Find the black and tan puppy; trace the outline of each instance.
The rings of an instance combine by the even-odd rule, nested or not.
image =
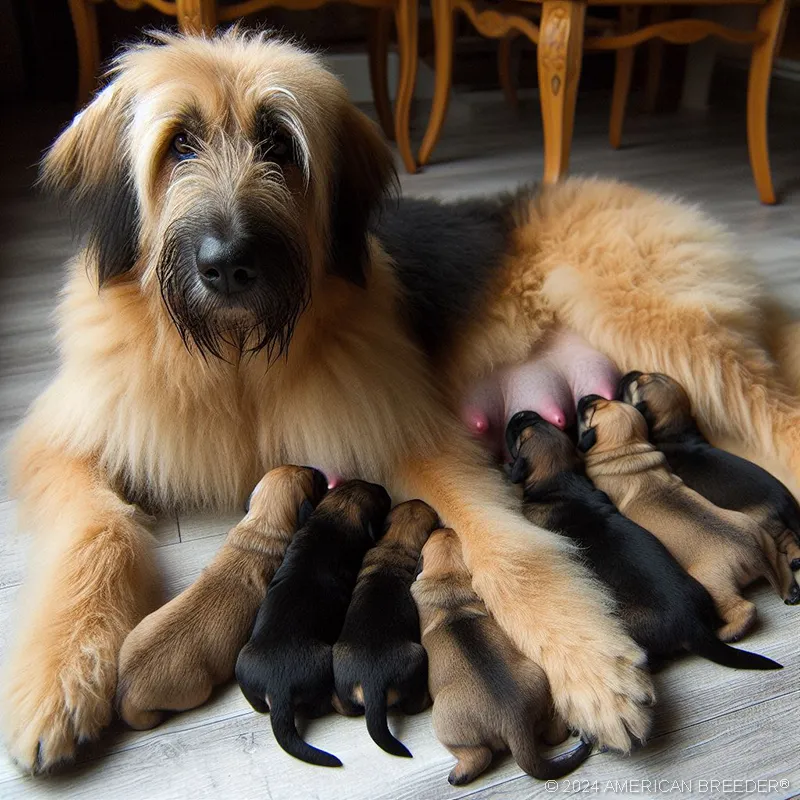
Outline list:
[[[252,494],[247,516],[230,531],[222,548],[194,583],[171,601],[143,619],[126,638],[120,653],[117,703],[121,716],[133,728],[144,729],[159,724],[166,711],[180,711],[196,707],[207,700],[213,687],[232,678],[238,653],[247,640],[254,618],[298,525],[302,525],[327,490],[327,482],[322,472],[306,467],[285,466],[269,471]]]
[[[278,742],[288,753],[307,762],[324,766],[341,766],[339,759],[309,745],[301,739],[295,724],[295,709],[303,710],[308,716],[318,716],[329,710],[334,688],[332,648],[340,633],[359,569],[365,554],[382,532],[391,501],[384,488],[375,484],[353,480],[340,485],[325,496],[307,522],[295,535],[278,570],[272,580],[257,616],[252,636],[239,655],[236,665],[236,677],[246,698],[258,712],[270,711],[272,728]]]
[[[620,398],[636,407],[648,422],[651,442],[664,454],[671,469],[691,488],[718,506],[748,514],[774,537],[779,550],[785,554],[792,570],[800,570],[800,505],[785,485],[764,469],[745,459],[711,445],[700,430],[692,414],[691,404],[685,389],[675,380],[661,373],[630,372],[621,379]]]
[[[614,592],[619,614],[632,637],[654,657],[665,656],[684,649],[726,666],[747,669],[778,669],[781,665],[761,655],[735,649],[719,640],[715,632],[723,623],[707,590],[687,573],[654,535],[620,513],[605,493],[594,487],[585,474],[582,460],[569,436],[534,412],[524,411],[513,416],[507,428],[507,444],[513,458],[512,481],[523,484],[524,513],[532,523],[568,536],[580,547],[580,553],[596,574]]]
[[[556,717],[548,681],[541,667],[518,651],[491,616],[472,587],[472,578],[465,564],[457,535],[451,529],[441,529],[432,534],[423,548],[423,568],[411,590],[417,604],[422,628],[422,641],[429,658],[429,687],[433,702],[433,726],[437,737],[458,760],[448,779],[452,785],[466,784],[479,776],[490,764],[494,753],[510,750],[518,765],[527,773],[541,780],[556,779],[575,769],[591,754],[591,745],[585,742],[569,752],[548,760],[539,753],[539,739],[554,743],[566,737],[566,726]]]
[[[688,487],[670,469],[664,456],[648,440],[647,422],[632,405],[588,395],[580,401],[578,408],[579,446],[584,452],[587,475],[597,488],[605,492],[622,513],[653,533],[670,551],[680,564],[709,591],[725,624],[718,632],[723,641],[735,641],[753,626],[756,618],[756,607],[741,595],[741,588],[764,576],[786,603],[797,603],[800,592],[787,562],[768,533],[747,515],[718,507]]]
[[[419,616],[411,591],[422,548],[429,535],[439,525],[436,513],[423,501],[411,500],[395,507],[388,518],[386,531],[379,543],[366,554],[340,637],[333,650],[333,659],[336,688],[335,707],[343,714],[365,713],[368,733],[380,747],[393,755],[411,757],[409,750],[389,732],[386,718],[387,708],[395,705],[408,714],[418,713],[429,704],[427,654],[420,642]]]

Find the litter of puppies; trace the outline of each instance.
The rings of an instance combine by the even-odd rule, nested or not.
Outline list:
[[[350,479],[329,490],[324,475],[310,468],[287,466],[270,471],[254,491],[246,517],[233,529],[220,553],[193,586],[138,624],[122,647],[117,703],[122,717],[134,728],[153,727],[169,712],[190,709],[206,701],[213,687],[235,675],[245,697],[257,712],[269,713],[276,741],[291,755],[318,766],[342,766],[340,759],[305,742],[298,733],[295,714],[317,717],[333,709],[346,716],[364,715],[369,736],[387,753],[408,758],[412,755],[386,724],[389,707],[413,715],[433,704],[432,722],[436,736],[458,760],[447,779],[454,785],[468,784],[488,768],[495,754],[508,750],[525,773],[549,781],[575,770],[591,754],[593,742],[583,737],[568,751],[549,758],[542,749],[563,742],[571,732],[555,711],[547,678],[540,665],[520,652],[500,628],[474,590],[457,532],[443,526],[434,509],[417,499],[393,505],[383,486]],[[712,446],[697,427],[684,388],[666,375],[632,372],[621,379],[617,401],[591,395],[579,399],[573,435],[531,409],[514,414],[505,430],[511,482],[522,485],[522,510],[532,523],[570,538],[576,545],[576,554],[613,593],[619,616],[631,636],[647,653],[651,667],[683,650],[728,667],[747,670],[779,670],[782,665],[766,656],[729,646],[753,627],[757,609],[741,592],[748,584],[764,576],[787,605],[800,603],[800,590],[792,572],[800,566],[800,506],[785,486],[760,467]]]

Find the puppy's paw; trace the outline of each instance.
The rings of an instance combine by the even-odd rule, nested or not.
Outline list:
[[[36,636],[21,642],[5,674],[5,694],[3,706],[3,725],[9,753],[21,769],[33,773],[44,772],[74,759],[78,745],[96,738],[111,719],[116,676],[116,654],[122,638],[117,632],[104,628],[96,619],[93,625],[83,619],[64,637],[53,636],[53,631],[46,629]]]

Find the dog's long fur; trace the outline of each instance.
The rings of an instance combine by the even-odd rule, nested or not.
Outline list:
[[[294,533],[327,490],[327,481],[320,472],[309,468],[283,466],[270,471],[262,480],[253,495],[247,515],[229,533],[222,548],[196,581],[174,599],[143,619],[125,639],[120,653],[117,703],[121,717],[134,728],[143,729],[158,725],[167,710],[184,710],[196,707],[207,700],[214,686],[232,678],[238,653],[246,642],[270,580],[279,566]]]
[[[454,413],[462,387],[494,368],[530,357],[553,325],[568,325],[621,366],[668,372],[687,386],[703,430],[716,439],[728,437],[796,489],[800,484],[800,405],[767,348],[776,342],[789,360],[793,350],[762,312],[765,301],[754,282],[743,274],[726,233],[696,209],[612,182],[575,180],[498,199],[475,215],[495,220],[494,249],[468,271],[448,270],[459,291],[424,276],[437,273],[437,243],[466,218],[461,204],[439,206],[428,227],[397,236],[368,233],[372,218],[393,182],[392,158],[386,144],[316,57],[276,39],[233,31],[208,39],[172,37],[125,51],[113,68],[110,83],[59,137],[43,163],[44,180],[73,209],[89,239],[69,268],[59,315],[60,371],[32,409],[12,448],[21,524],[40,533],[17,641],[9,659],[3,720],[11,755],[26,769],[43,769],[74,755],[77,741],[94,738],[110,718],[119,648],[128,632],[158,601],[158,585],[146,523],[133,504],[235,507],[266,471],[282,463],[304,463],[386,484],[397,500],[419,496],[459,533],[477,593],[516,645],[545,668],[559,712],[576,728],[621,751],[648,732],[652,688],[638,649],[609,612],[608,593],[569,558],[569,543],[526,522],[511,491],[461,430]],[[250,224],[267,260],[257,293],[235,314],[194,290],[187,242],[221,215],[231,224]],[[446,309],[450,346],[438,350],[420,321],[430,310]],[[169,155],[172,136],[190,128],[198,158],[183,163]],[[291,163],[275,170],[269,156],[277,135],[291,138]],[[384,210],[403,229],[407,205]]]

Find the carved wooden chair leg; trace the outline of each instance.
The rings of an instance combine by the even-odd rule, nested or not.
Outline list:
[[[435,45],[435,85],[429,121],[418,156],[419,165],[427,164],[440,136],[447,111],[451,91],[454,42],[454,12],[451,0],[431,0]]]
[[[755,182],[761,202],[767,204],[774,204],[776,200],[770,168],[768,144],[768,98],[773,60],[781,39],[788,9],[787,0],[769,0],[759,11],[757,30],[763,34],[763,38],[753,46],[749,75],[747,107],[747,121],[748,143],[751,166]]]
[[[217,15],[217,0],[176,0],[176,14],[179,30],[186,34],[199,34],[204,33],[208,34],[214,31],[218,20]]]
[[[648,42],[647,71],[645,94],[643,108],[648,113],[653,113],[656,108],[662,73],[665,43],[661,38],[657,37]],[[669,6],[660,5],[651,7],[649,24],[657,24],[665,21],[669,18],[670,12]]]
[[[512,108],[517,109],[519,104],[516,82],[516,78],[513,72],[512,44],[518,34],[516,32],[512,32],[499,40],[498,45],[498,72],[499,82],[507,102]]]
[[[389,41],[392,22],[392,10],[387,8],[369,9],[368,48],[370,80],[374,103],[380,124],[387,138],[392,141],[395,137],[394,124],[388,86],[388,69]]]
[[[609,138],[611,146],[616,149],[620,147],[624,119],[630,88],[635,55],[635,47],[629,47],[616,50],[615,73],[610,116],[609,133]],[[640,6],[621,6],[620,11],[620,32],[624,34],[634,32],[637,28],[641,9]]]
[[[414,174],[418,169],[411,149],[410,138],[410,113],[416,81],[418,65],[418,0],[398,0],[395,10],[395,18],[400,66],[400,74],[395,105],[395,135],[398,149],[408,172]]]
[[[69,5],[76,38],[78,57],[78,75],[77,104],[80,108],[87,103],[92,92],[96,86],[100,68],[100,50],[98,30],[95,7],[91,0],[69,0]]]
[[[573,128],[577,90],[581,71],[586,3],[579,0],[546,0],[543,4],[538,51],[538,69],[544,136],[544,183],[554,183],[565,174],[568,167]]]

